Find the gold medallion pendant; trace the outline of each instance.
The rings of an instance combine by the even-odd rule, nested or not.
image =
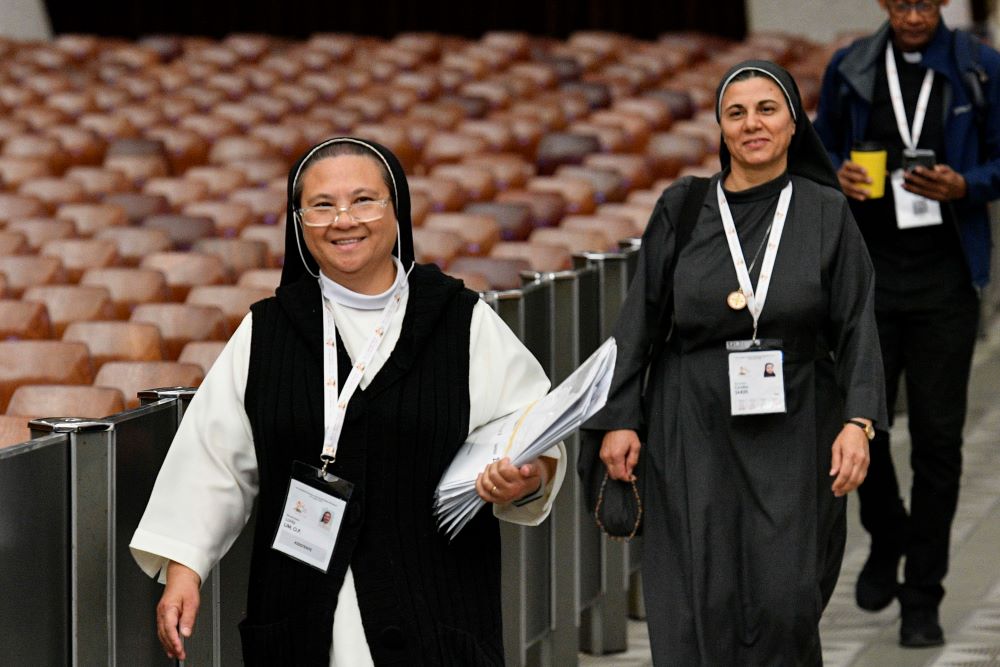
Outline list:
[[[726,300],[728,306],[734,310],[743,310],[747,305],[747,299],[741,289],[728,293]]]

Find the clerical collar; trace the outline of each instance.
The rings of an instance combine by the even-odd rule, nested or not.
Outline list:
[[[407,274],[398,258],[393,257],[396,273],[394,282],[385,292],[374,295],[363,294],[352,291],[330,279],[320,271],[320,282],[323,296],[332,302],[351,308],[362,310],[380,310],[385,307],[399,284],[407,280]]]
[[[922,62],[922,53],[919,51],[914,51],[910,52],[904,51],[900,53],[904,61],[910,64],[916,64]]]

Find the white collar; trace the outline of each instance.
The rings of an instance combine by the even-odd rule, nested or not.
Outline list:
[[[920,63],[922,60],[922,53],[919,51],[908,52],[904,51],[901,54],[904,61],[908,63],[913,64]]]
[[[399,284],[407,280],[407,275],[399,259],[393,256],[396,271],[394,283],[383,293],[372,295],[362,294],[351,290],[339,284],[320,272],[320,283],[323,296],[330,301],[347,307],[362,310],[381,310],[386,306]]]

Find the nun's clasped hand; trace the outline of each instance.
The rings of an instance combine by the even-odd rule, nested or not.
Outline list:
[[[511,463],[509,457],[491,464],[477,477],[476,488],[478,495],[486,502],[500,505],[509,503],[537,492],[544,484],[546,480],[546,466],[538,458],[517,468]]]

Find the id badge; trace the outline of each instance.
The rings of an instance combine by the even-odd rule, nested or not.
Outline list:
[[[757,340],[759,341],[728,341],[729,378],[732,416],[782,413],[786,413],[783,372],[783,353],[780,348],[780,341]]]
[[[276,550],[324,572],[328,569],[349,499],[353,490],[353,484],[328,473],[324,474],[317,468],[299,461],[295,461],[281,517],[272,546]]]
[[[897,224],[898,229],[906,229],[943,224],[943,219],[939,202],[915,194],[904,189],[904,172],[900,168],[891,173],[890,179],[893,191]]]

